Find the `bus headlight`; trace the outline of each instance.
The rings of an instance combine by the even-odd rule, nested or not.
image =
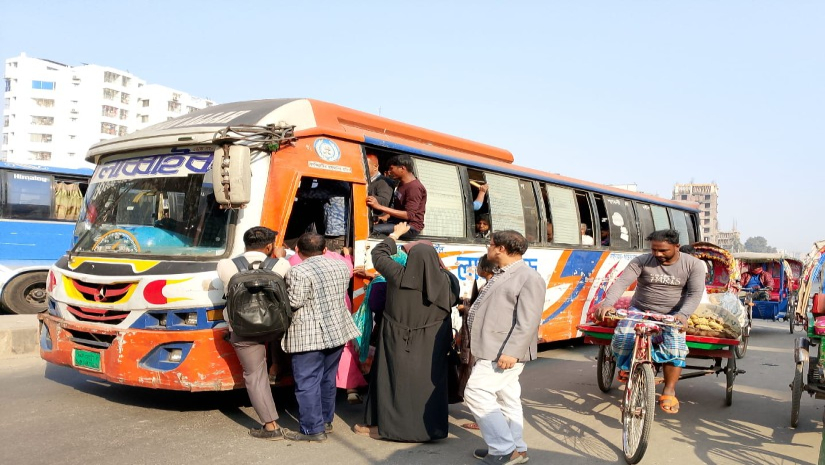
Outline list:
[[[198,322],[198,316],[197,312],[189,312],[191,313],[186,313],[185,316],[183,323],[186,325],[192,326],[196,326]]]
[[[179,363],[182,359],[182,350],[180,349],[168,349],[168,361],[174,363]]]

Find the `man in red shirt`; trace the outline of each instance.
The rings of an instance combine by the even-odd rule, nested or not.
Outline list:
[[[388,206],[384,206],[373,196],[367,196],[367,205],[375,211],[383,213],[378,219],[384,219],[386,223],[377,224],[373,229],[373,233],[388,235],[393,232],[396,223],[408,222],[410,230],[399,238],[405,240],[412,240],[423,231],[427,197],[427,190],[414,174],[414,166],[412,158],[407,155],[398,155],[389,160],[388,165],[389,175],[400,183],[396,190],[392,203]]]

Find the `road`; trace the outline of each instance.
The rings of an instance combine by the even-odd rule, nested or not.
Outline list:
[[[189,393],[157,391],[112,385],[81,375],[69,369],[47,365],[36,356],[19,356],[0,360],[0,422],[0,464],[228,464],[318,463],[327,464],[473,464],[472,449],[484,446],[479,434],[458,426],[470,418],[464,405],[452,405],[450,438],[433,444],[406,444],[378,441],[354,435],[348,428],[362,419],[363,407],[349,405],[341,399],[332,434],[327,442],[309,444],[255,440],[245,430],[258,424],[243,391],[216,393]],[[789,428],[793,337],[785,324],[757,321],[748,354],[738,365],[747,372],[736,379],[733,407],[724,407],[725,378],[709,376],[681,381],[678,392],[682,406],[679,415],[667,415],[657,410],[649,451],[641,464],[813,464],[818,460],[824,401],[803,396],[799,428]],[[528,365],[522,377],[526,435],[532,464],[624,464],[620,447],[619,389],[604,395],[596,386],[594,346],[561,344],[543,351],[540,359]],[[296,405],[288,389],[276,392],[282,425],[295,429]]]

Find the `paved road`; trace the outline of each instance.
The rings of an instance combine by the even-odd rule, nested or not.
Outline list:
[[[195,394],[157,391],[109,385],[64,368],[49,366],[35,356],[21,356],[0,360],[0,464],[170,464],[174,463],[225,464],[319,463],[326,464],[476,464],[469,453],[483,444],[477,432],[466,431],[457,426],[470,417],[462,405],[451,406],[451,436],[436,444],[402,444],[372,440],[352,434],[347,428],[361,419],[362,408],[340,402],[331,440],[320,444],[257,441],[246,434],[246,428],[255,427],[254,413],[245,399],[245,391]],[[676,417],[657,412],[651,446],[642,464],[816,464],[822,432],[823,401],[803,396],[801,421],[797,430],[789,427],[792,340],[785,324],[757,321],[749,351],[738,367],[748,371],[736,379],[733,407],[724,407],[724,377],[704,377],[680,382],[679,393],[683,409]],[[528,365],[523,377],[526,432],[532,464],[621,464],[619,409],[620,390],[603,395],[595,384],[594,346],[577,345],[556,347],[542,352],[542,359]],[[295,428],[296,405],[287,391],[277,393],[284,426]]]

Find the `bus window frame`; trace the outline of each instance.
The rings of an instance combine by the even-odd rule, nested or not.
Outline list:
[[[643,202],[633,201],[633,206],[636,211],[636,216],[638,225],[639,237],[639,248],[642,250],[646,250],[650,248],[650,242],[646,238],[655,230],[655,223],[653,217],[652,205]],[[650,220],[650,231],[648,232],[643,231],[641,217],[639,211],[641,206],[647,206]]]

